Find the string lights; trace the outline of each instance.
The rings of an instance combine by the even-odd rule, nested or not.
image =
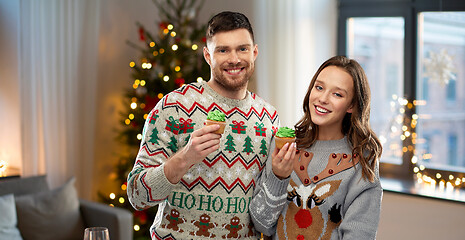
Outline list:
[[[420,119],[429,118],[425,115],[420,116],[416,114],[407,114],[407,112],[411,113],[414,108],[418,106],[422,106],[426,105],[426,101],[422,100],[414,100],[411,102],[404,98],[400,98],[394,95],[391,102],[391,107],[398,113],[391,122],[390,132],[398,136],[402,142],[402,153],[410,153],[409,156],[411,156],[410,162],[416,182],[425,186],[431,190],[444,190],[448,191],[465,187],[465,177],[457,175],[457,173],[442,174],[441,171],[433,171],[432,169],[428,169],[425,164],[433,159],[434,155],[428,152],[421,153],[418,151],[417,144],[425,143],[425,139],[418,139],[416,128]],[[384,145],[390,137],[385,133],[379,136],[381,141]],[[399,147],[394,141],[390,143],[389,149],[392,151],[396,151]],[[401,124],[400,133],[398,130],[396,125]],[[397,155],[394,153],[387,153],[393,155]]]

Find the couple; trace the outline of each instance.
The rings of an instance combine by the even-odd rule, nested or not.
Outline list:
[[[381,154],[381,145],[369,125],[370,103],[370,91],[364,71],[356,61],[340,56],[331,58],[320,66],[310,83],[303,104],[304,117],[295,125],[296,142],[276,150],[274,143],[274,136],[279,125],[278,115],[275,108],[256,95],[247,91],[248,82],[254,71],[254,64],[258,51],[251,26],[246,16],[233,12],[223,12],[216,15],[209,21],[206,36],[206,45],[203,50],[204,56],[211,69],[210,81],[185,85],[165,96],[150,113],[145,124],[141,146],[134,166],[128,177],[127,193],[134,208],[140,210],[158,205],[158,212],[150,231],[151,239],[258,239],[262,233],[275,239],[375,239],[377,230],[382,193],[378,171],[378,160]],[[223,134],[217,134],[218,125],[203,126],[207,113],[214,110],[224,112],[226,119],[226,128]]]

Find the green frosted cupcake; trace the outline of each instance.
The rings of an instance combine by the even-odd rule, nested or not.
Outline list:
[[[291,144],[291,143],[295,142],[296,137],[295,136],[295,130],[292,129],[287,127],[280,127],[277,132],[275,136],[275,142],[276,148],[280,149],[287,143]]]
[[[224,131],[226,124],[226,118],[224,113],[218,110],[216,110],[208,112],[207,117],[207,118],[205,121],[205,125],[212,125],[216,124],[220,125],[220,128],[214,133],[220,134],[224,133]]]

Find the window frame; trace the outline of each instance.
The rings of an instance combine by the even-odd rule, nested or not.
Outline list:
[[[417,54],[418,49],[417,45],[418,41],[418,15],[420,12],[433,11],[465,11],[465,1],[453,0],[348,0],[338,0],[338,23],[337,28],[338,32],[337,51],[337,55],[347,55],[347,19],[354,17],[404,17],[404,23],[404,98],[411,102],[416,99],[417,85],[417,67],[418,63]],[[410,162],[413,156],[413,151],[408,151],[403,153],[401,165],[380,162],[380,172],[382,177],[399,179],[414,180],[414,174],[413,170],[415,165]],[[452,174],[459,177],[465,177],[465,172],[455,172],[438,169],[425,169],[423,172],[431,176],[434,174],[439,173],[446,177]],[[406,108],[404,122],[405,125],[409,126],[411,117],[416,112],[414,107],[410,109]],[[403,146],[406,147],[413,145],[410,137],[403,141]]]

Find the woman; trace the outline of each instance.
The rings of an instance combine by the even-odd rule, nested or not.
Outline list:
[[[375,239],[379,221],[382,193],[379,177],[378,166],[382,150],[382,146],[369,124],[370,110],[370,91],[367,78],[361,66],[354,60],[341,56],[335,56],[324,62],[319,68],[312,79],[303,102],[304,117],[295,125],[296,133],[296,143],[286,145],[280,150],[274,149],[273,153],[268,161],[266,169],[258,181],[249,209],[251,217],[257,230],[276,239]]]

